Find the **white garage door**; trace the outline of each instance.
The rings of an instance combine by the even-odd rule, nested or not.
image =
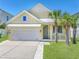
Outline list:
[[[40,40],[40,28],[39,27],[37,28],[33,27],[30,27],[26,28],[16,28],[16,30],[10,32],[13,32],[11,33],[12,39],[13,40]]]

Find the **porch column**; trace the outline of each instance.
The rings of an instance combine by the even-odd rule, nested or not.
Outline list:
[[[53,32],[52,34],[53,27],[52,29],[52,24],[50,24],[50,40],[52,40],[52,36]]]
[[[41,30],[40,31],[41,35],[40,36],[42,41],[43,39],[43,25],[41,25]]]

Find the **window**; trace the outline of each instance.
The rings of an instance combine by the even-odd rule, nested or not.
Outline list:
[[[58,33],[62,33],[62,26],[58,26]]]
[[[53,26],[53,33],[55,33],[55,26]]]
[[[23,16],[23,21],[26,21],[27,20],[26,16]]]
[[[62,26],[58,26],[58,30],[57,31],[58,33],[62,33]],[[53,26],[53,33],[55,33],[55,26]]]
[[[9,20],[9,16],[7,16],[6,18],[7,22]]]

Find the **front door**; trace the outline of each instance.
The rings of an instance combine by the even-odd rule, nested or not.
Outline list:
[[[44,25],[43,28],[43,39],[49,39],[48,32],[48,25]]]

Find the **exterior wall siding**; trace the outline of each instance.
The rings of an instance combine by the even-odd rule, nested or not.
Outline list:
[[[7,29],[9,37],[8,39],[13,40],[18,40],[16,39],[12,39],[12,37],[14,34],[15,33],[19,30],[22,32],[20,33],[25,32],[27,32],[27,29],[33,30],[31,29],[40,29],[37,31],[41,30],[41,27],[10,27],[8,28]],[[41,40],[42,39],[41,32],[39,32],[40,34],[39,33],[40,37],[39,35],[40,38],[37,40]],[[23,33],[24,37],[26,36],[24,35]],[[29,37],[31,37],[30,34]],[[27,37],[26,40],[28,40]],[[16,28],[16,29],[15,30],[15,28]],[[21,34],[21,35],[22,35],[23,34]],[[16,35],[16,37],[17,37],[17,36]]]
[[[42,28],[41,26],[42,31],[41,36],[43,40],[51,41],[55,41],[56,36],[54,32],[53,34],[53,24],[42,24]],[[43,39],[43,27],[44,25],[48,25],[48,31],[49,33],[48,34],[50,38],[51,39],[46,40],[48,39]],[[65,40],[65,30],[63,28],[62,33],[58,33],[58,40]]]
[[[56,37],[55,33],[53,33],[53,26],[54,25],[50,24],[48,26],[49,35],[50,39],[47,40],[50,41],[55,41],[55,37]],[[8,29],[6,29],[10,32],[8,33],[12,32],[10,35],[9,33],[9,38],[10,40],[13,34],[12,33],[15,33],[17,31],[17,27],[16,29],[12,27],[8,27]],[[65,30],[63,28],[63,33],[58,33],[58,40],[65,40]],[[42,25],[40,29],[40,40],[43,41],[44,40],[43,37],[43,25],[47,25],[46,24],[42,24]],[[26,27],[22,27],[22,29],[28,29]]]
[[[9,20],[14,16],[0,9],[0,24],[8,22],[7,21],[7,17],[8,15],[8,20]]]
[[[62,33],[58,33],[58,40],[65,40],[66,38],[66,33],[64,28],[62,28]],[[53,34],[53,25],[51,23],[50,29],[51,27],[50,31],[51,33],[50,34],[51,40],[55,40],[56,36],[54,32]],[[69,34],[70,34],[70,33],[69,32]],[[71,38],[71,37],[70,36],[70,38]]]
[[[39,22],[31,16],[27,14],[25,12],[23,13],[14,19],[11,20],[13,21],[9,23],[11,24],[38,24]],[[27,18],[27,20],[25,21],[23,21],[23,16],[26,16]]]

